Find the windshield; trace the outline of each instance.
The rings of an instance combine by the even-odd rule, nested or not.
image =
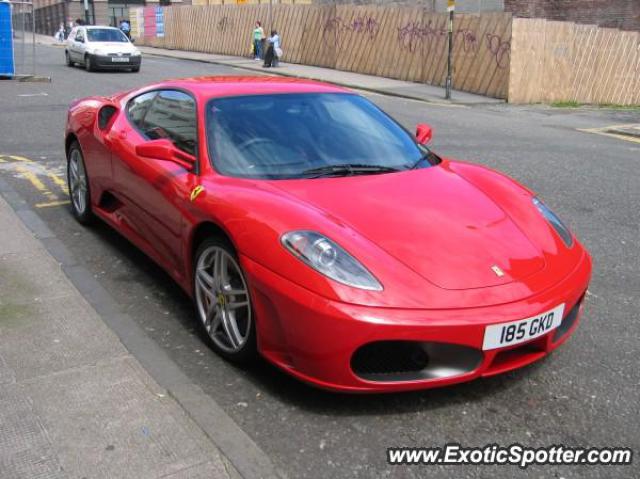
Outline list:
[[[120,30],[107,28],[101,29],[91,28],[93,29],[87,29],[87,37],[89,42],[128,42],[127,38]]]
[[[218,172],[230,176],[271,179],[322,177],[325,172],[329,176],[384,173],[403,170],[413,167],[428,153],[427,149],[418,145],[411,135],[369,101],[361,96],[343,93],[324,94],[281,94],[220,98],[209,101],[206,111],[207,133],[210,155]]]

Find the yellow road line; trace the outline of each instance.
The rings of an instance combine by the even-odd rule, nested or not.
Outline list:
[[[9,159],[10,158],[16,161],[27,162],[33,163],[32,162],[34,161],[27,158],[21,156],[15,155],[9,155]]]
[[[636,143],[640,143],[640,138],[635,137],[628,135],[619,134],[607,132],[608,129],[623,127],[629,125],[621,125],[619,126],[610,126],[601,128],[579,129],[577,130],[579,131],[601,135],[611,137],[622,140]]]
[[[34,207],[39,208],[54,207],[59,206],[66,205],[70,204],[70,200],[57,200],[59,201],[54,201],[42,203],[38,203],[34,205],[36,206]]]
[[[59,187],[64,194],[68,194],[68,189],[67,184],[62,178],[50,172],[47,172],[48,177]]]
[[[23,167],[19,167],[15,169],[36,188],[40,192],[44,195],[50,200],[53,201],[57,199],[56,195],[52,193],[38,177],[34,173]]]

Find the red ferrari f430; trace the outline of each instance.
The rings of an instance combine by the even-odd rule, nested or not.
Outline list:
[[[244,362],[260,355],[297,378],[322,388],[352,392],[380,392],[431,388],[506,372],[543,358],[567,339],[578,325],[591,273],[590,255],[563,223],[534,193],[506,176],[485,167],[441,157],[428,148],[432,128],[421,123],[413,135],[368,100],[348,90],[317,82],[260,77],[209,77],[168,81],[109,97],[91,97],[72,103],[68,113],[65,141],[72,212],[83,225],[98,216],[151,257],[193,298],[197,315],[215,351],[231,361]]]

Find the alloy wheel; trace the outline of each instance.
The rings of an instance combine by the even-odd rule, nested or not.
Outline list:
[[[230,253],[220,246],[209,246],[199,255],[195,271],[195,288],[196,304],[199,316],[207,332],[214,343],[222,351],[232,354],[242,351],[250,337],[252,326],[252,315],[249,291],[243,274],[236,260]]]
[[[87,194],[88,190],[87,185],[87,178],[83,160],[80,151],[74,148],[70,153],[69,164],[69,184],[70,194],[74,209],[76,210],[77,214],[81,216],[85,213],[87,206]]]

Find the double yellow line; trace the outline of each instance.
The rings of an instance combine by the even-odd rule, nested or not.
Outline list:
[[[34,204],[36,208],[41,208],[59,206],[69,204],[69,199],[60,199],[57,194],[50,190],[40,178],[33,170],[35,166],[42,171],[60,191],[65,198],[68,194],[68,188],[66,183],[63,179],[49,171],[41,164],[35,162],[25,157],[14,155],[0,155],[0,163],[16,162],[19,165],[14,168],[21,176],[32,184],[34,188],[44,196],[47,201]]]
[[[611,130],[616,130],[616,129],[637,127],[639,124],[626,124],[622,125],[614,125],[598,128],[577,129],[579,131],[597,134],[635,143],[640,143],[640,138],[635,136],[612,132]]]

